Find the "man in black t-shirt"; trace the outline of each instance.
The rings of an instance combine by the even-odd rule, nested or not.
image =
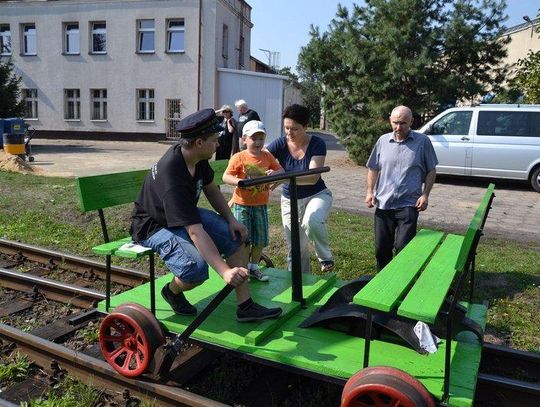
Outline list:
[[[225,199],[213,181],[214,173],[208,162],[218,145],[219,122],[213,109],[204,109],[181,120],[177,129],[181,135],[179,143],[172,146],[151,169],[136,200],[132,216],[131,234],[134,241],[157,252],[174,275],[172,281],[164,286],[160,293],[178,315],[195,315],[197,310],[186,298],[184,293],[203,283],[208,277],[208,264],[228,283],[235,287],[238,301],[237,320],[243,322],[273,318],[281,315],[281,308],[266,308],[254,302],[250,297],[247,266],[250,246],[246,245],[247,229],[233,217]],[[217,213],[197,207],[201,190]]]

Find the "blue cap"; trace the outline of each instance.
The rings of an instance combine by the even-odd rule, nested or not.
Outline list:
[[[221,131],[222,127],[220,126],[219,121],[214,110],[210,108],[203,109],[187,116],[178,122],[176,129],[180,134],[182,138],[193,138],[202,135],[214,133]]]

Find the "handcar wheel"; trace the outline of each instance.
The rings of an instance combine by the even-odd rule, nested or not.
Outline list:
[[[142,374],[148,367],[149,363],[157,348],[156,344],[157,340],[152,338],[152,326],[142,318],[139,313],[130,308],[126,308],[110,314],[102,321],[100,327],[99,338],[101,351],[106,361],[117,371],[124,376],[129,377],[136,377]]]
[[[155,346],[158,347],[165,342],[165,334],[162,326],[153,314],[145,307],[137,303],[124,303],[115,308],[113,312],[115,312],[127,308],[133,309],[139,313],[141,318],[144,320],[145,325],[151,325],[152,333],[151,337],[155,340]]]
[[[267,268],[274,268],[274,264],[272,261],[266,254],[262,253],[261,254],[261,262],[262,260],[265,264]]]
[[[389,406],[396,407],[435,407],[434,399],[420,382],[405,372],[394,368],[382,366],[376,366],[363,369],[350,378],[343,389],[341,401],[341,407],[385,407]]]

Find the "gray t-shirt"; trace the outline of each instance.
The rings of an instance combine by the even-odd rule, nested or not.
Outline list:
[[[376,143],[366,164],[368,168],[380,172],[375,187],[375,194],[378,209],[397,209],[415,205],[417,200],[422,195],[422,185],[425,180],[426,174],[434,169],[438,163],[437,158],[430,139],[422,133],[411,131],[404,141],[399,142],[395,140],[393,132],[382,135]]]

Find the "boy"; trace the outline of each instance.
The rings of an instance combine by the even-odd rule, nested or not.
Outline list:
[[[264,126],[261,121],[251,120],[244,125],[242,132],[242,142],[247,149],[233,155],[223,176],[223,181],[228,184],[236,186],[232,199],[232,210],[235,218],[247,227],[249,239],[251,246],[248,268],[250,276],[260,281],[269,281],[269,277],[259,270],[258,264],[260,260],[263,248],[268,245],[268,221],[267,204],[269,200],[270,185],[262,185],[245,189],[238,188],[238,182],[243,179],[260,177],[261,176],[281,173],[284,171],[272,154],[263,149],[266,133]]]
[[[226,201],[213,180],[214,173],[208,162],[216,150],[220,127],[214,109],[204,109],[186,117],[180,121],[177,128],[181,136],[178,144],[172,146],[152,168],[146,178],[133,210],[131,232],[134,241],[157,252],[174,275],[172,281],[163,287],[162,296],[176,313],[182,315],[196,315],[197,309],[184,297],[184,292],[195,288],[208,279],[208,264],[229,284],[235,287],[238,305],[236,313],[238,322],[246,322],[278,317],[283,311],[279,308],[266,308],[252,301],[248,285],[248,271],[245,267],[248,261],[248,249],[244,243],[247,236],[247,229],[233,217]],[[202,191],[212,206],[218,213],[197,207],[197,202]]]

